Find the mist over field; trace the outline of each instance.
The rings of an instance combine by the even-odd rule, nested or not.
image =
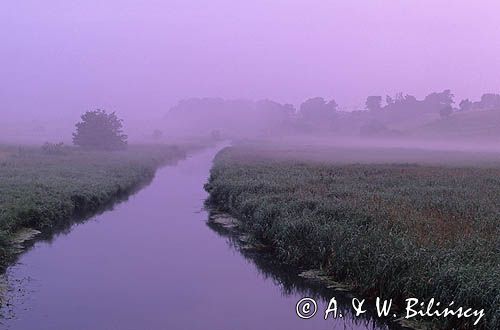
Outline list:
[[[99,109],[117,111],[132,142],[155,140],[152,136],[206,136],[216,131],[224,137],[289,136],[341,136],[347,139],[429,140],[498,145],[500,128],[500,103],[491,95],[481,102],[483,95],[500,93],[500,37],[500,28],[496,14],[500,8],[497,1],[476,1],[472,9],[469,1],[306,1],[302,0],[237,2],[228,0],[146,1],[8,1],[1,3],[0,24],[2,78],[0,82],[0,138],[2,142],[38,143],[63,141],[69,144],[75,123],[85,111]],[[321,97],[332,106],[322,109],[319,101],[305,109],[301,106],[307,99]],[[441,93],[449,89],[454,96],[439,95],[426,99],[431,93]],[[468,98],[472,104],[460,103]]]
[[[0,0],[0,327],[14,330],[37,329],[218,329],[343,329],[366,330],[439,329],[500,329],[500,9],[499,0]]]

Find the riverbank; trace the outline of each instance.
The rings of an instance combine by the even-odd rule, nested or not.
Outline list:
[[[163,165],[185,158],[188,153],[204,146],[195,144],[187,144],[178,146],[156,145],[130,146],[127,150],[112,152],[84,151],[70,147],[55,147],[49,150],[37,147],[2,147],[0,163],[0,270],[4,270],[14,260],[22,248],[18,245],[38,232],[49,233],[56,228],[70,223],[77,218],[85,217],[98,211],[118,200],[125,198],[136,189],[150,181],[154,176],[156,169]]]
[[[487,159],[488,165],[481,166],[476,153],[473,157],[464,153],[427,153],[421,150],[416,153],[394,150],[384,153],[391,156],[389,163],[383,159],[381,150],[369,153],[358,150],[336,149],[321,149],[321,159],[310,160],[314,152],[288,148],[254,147],[229,147],[217,155],[206,189],[210,195],[206,203],[211,207],[236,217],[251,240],[271,247],[276,258],[282,263],[294,266],[298,272],[309,269],[320,269],[336,281],[347,283],[370,299],[377,296],[394,299],[402,307],[406,298],[430,299],[476,309],[484,308],[486,314],[478,328],[497,328],[500,323],[496,309],[500,300],[500,269],[498,216],[500,212],[500,165],[491,163],[494,156]],[[473,327],[467,320],[447,317],[433,320],[438,328]],[[406,155],[421,155],[422,163],[412,158],[412,163],[405,162]],[[478,166],[469,165],[472,157]]]

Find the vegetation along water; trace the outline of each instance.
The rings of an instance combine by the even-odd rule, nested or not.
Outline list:
[[[159,166],[185,157],[187,151],[197,147],[193,145],[177,146],[159,145],[129,146],[126,150],[114,151],[93,151],[59,145],[46,144],[43,148],[35,147],[1,147],[0,170],[0,240],[0,268],[4,270],[20,251],[17,243],[35,230],[46,232],[53,228],[70,222],[76,217],[97,211],[119,198],[125,197],[135,189],[151,180]]]
[[[275,147],[238,146],[224,149],[217,155],[206,190],[210,193],[206,204],[219,211],[226,212],[237,218],[253,241],[268,245],[282,263],[294,266],[299,270],[320,269],[337,281],[346,282],[369,298],[378,296],[394,298],[399,304],[408,297],[449,302],[454,301],[457,306],[483,308],[488,313],[480,327],[494,329],[500,327],[500,319],[495,307],[500,305],[500,239],[498,222],[500,211],[500,163],[494,154],[485,164],[470,154],[396,150],[385,150],[383,160],[380,152],[334,148],[313,151],[317,157],[314,161],[298,147]],[[440,318],[438,328],[468,327],[472,325],[456,318]],[[405,155],[419,155],[421,161],[404,162]],[[477,164],[470,163],[470,159],[477,159]]]

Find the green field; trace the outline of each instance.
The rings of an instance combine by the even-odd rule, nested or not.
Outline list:
[[[481,327],[491,329],[499,328],[500,284],[500,165],[497,155],[396,149],[392,150],[327,148],[257,147],[229,147],[218,154],[206,189],[210,193],[207,204],[218,211],[227,212],[240,220],[242,229],[255,241],[270,246],[277,259],[300,270],[320,269],[326,272],[336,281],[348,283],[367,297],[380,296],[394,298],[400,302],[409,297],[428,299],[433,298],[447,304],[455,300],[455,305],[485,309],[486,315]],[[461,320],[447,318],[448,323],[437,326],[444,329],[459,325],[467,327]]]
[[[74,218],[88,215],[105,207],[116,200],[125,197],[140,186],[150,181],[158,167],[185,157],[187,151],[198,147],[194,145],[181,147],[156,145],[158,146],[131,146],[126,151],[104,152],[81,151],[70,147],[56,148],[55,153],[44,151],[37,147],[0,147],[0,268],[4,269],[15,257],[14,239],[21,230],[28,228],[48,232],[59,226],[70,223]]]

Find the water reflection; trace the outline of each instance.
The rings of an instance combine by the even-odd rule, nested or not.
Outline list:
[[[31,249],[19,257],[19,263],[7,270],[13,301],[2,309],[12,312],[10,318],[2,320],[2,326],[7,329],[135,330],[140,329],[232,330],[275,329],[299,330],[365,329],[387,329],[386,325],[374,323],[371,319],[355,319],[347,318],[324,321],[321,317],[303,321],[295,315],[295,304],[302,296],[329,297],[331,293],[324,293],[312,284],[301,282],[289,272],[274,265],[272,258],[258,258],[249,251],[237,252],[235,241],[228,236],[226,240],[205,225],[208,214],[203,208],[203,201],[208,197],[202,186],[207,180],[214,156],[219,149],[213,148],[192,156],[174,166],[163,167],[148,186],[113,208],[75,226],[62,228],[59,232],[34,243]]]
[[[212,230],[225,239],[229,247],[234,250],[239,252],[245,259],[254,265],[262,277],[273,282],[281,291],[284,296],[305,297],[311,297],[320,304],[315,318],[322,318],[331,298],[334,296],[338,304],[338,313],[342,315],[354,324],[363,328],[380,330],[385,329],[400,330],[405,328],[398,324],[389,322],[380,318],[376,317],[374,311],[369,311],[357,317],[354,314],[351,302],[355,296],[349,292],[329,289],[323,284],[316,280],[308,279],[298,276],[299,272],[295,269],[282,264],[275,259],[269,250],[259,250],[246,248],[241,239],[241,233],[236,229],[228,229],[218,224],[211,221],[207,221],[207,226]]]

